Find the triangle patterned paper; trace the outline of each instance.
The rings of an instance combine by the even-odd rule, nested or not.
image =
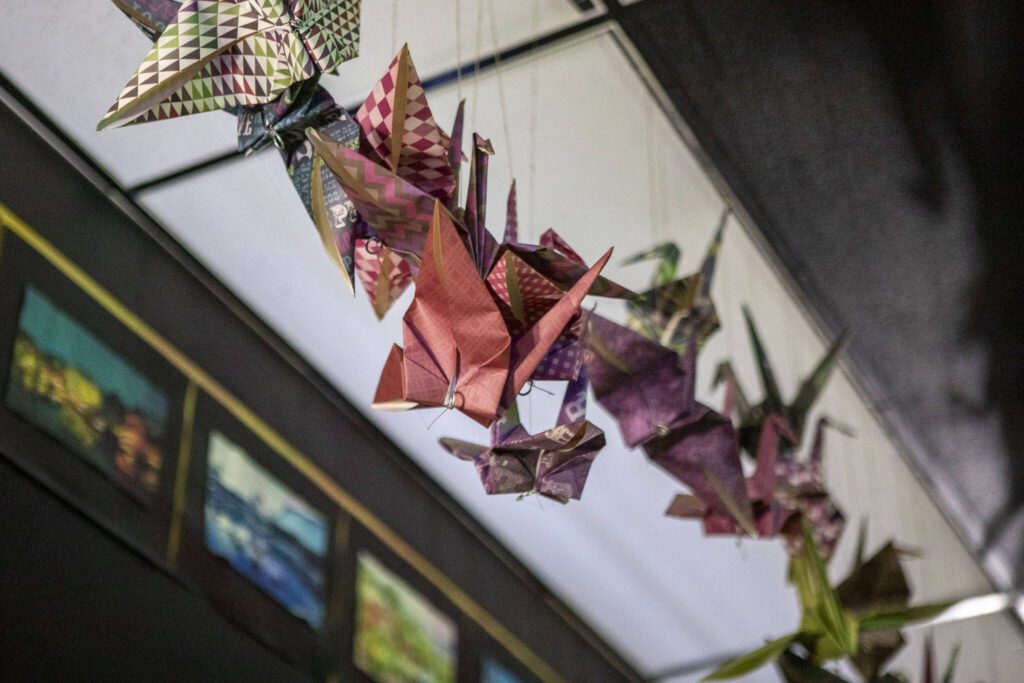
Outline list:
[[[153,121],[237,106],[254,106],[274,100],[291,85],[317,75],[325,64],[332,68],[355,53],[355,44],[341,50],[344,36],[336,34],[331,42],[322,37],[325,26],[316,20],[329,21],[330,25],[347,26],[353,22],[343,18],[354,16],[358,22],[358,0],[324,0],[318,3],[301,3],[305,14],[293,18],[281,0],[191,0],[182,4],[175,19],[159,37],[151,50],[98,127]],[[329,6],[333,13],[319,8],[314,16],[309,7]],[[355,40],[358,32],[344,29],[344,34]]]

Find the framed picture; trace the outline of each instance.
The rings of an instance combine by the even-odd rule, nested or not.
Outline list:
[[[180,440],[187,380],[148,345],[13,234],[6,234],[0,260],[0,381],[2,385],[2,409],[0,413],[0,452],[85,514],[160,564],[164,564]]]
[[[458,655],[458,622],[449,614],[439,609],[426,597],[369,551],[361,550],[356,557],[353,654],[352,659],[354,666],[371,680],[381,683],[397,683],[405,681],[420,681],[426,683],[454,683],[457,675]]]
[[[337,657],[330,654],[330,647],[344,627],[343,588],[338,584],[347,542],[337,523],[348,524],[329,498],[208,395],[199,392],[192,443],[193,458],[187,477],[187,502],[182,513],[180,546],[174,560],[187,580],[208,597],[217,609],[297,666],[321,679],[332,671]]]

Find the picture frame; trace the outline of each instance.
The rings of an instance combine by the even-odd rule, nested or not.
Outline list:
[[[346,617],[344,571],[349,518],[318,488],[209,395],[199,391],[191,442],[193,456],[184,480],[185,503],[174,523],[180,528],[180,543],[171,561],[184,581],[211,602],[215,609],[298,668],[323,681],[336,667],[337,655],[331,650],[343,631]]]
[[[467,624],[466,616],[453,605],[441,591],[367,530],[355,524],[352,530],[351,579],[349,585],[350,625],[345,643],[343,668],[350,667],[349,677],[341,679],[378,683],[396,683],[404,678],[395,671],[403,671],[414,680],[430,680],[442,683],[466,680],[471,664],[466,655],[463,637]],[[410,648],[425,654],[422,658],[396,663],[387,661],[387,653],[379,650],[404,629],[401,638],[407,652]],[[381,606],[366,589],[370,577],[390,593],[393,610],[404,609],[404,619],[396,619],[394,614],[382,615]],[[370,638],[368,632],[367,608],[370,603],[381,619],[375,619],[379,630],[375,663],[367,655]],[[441,674],[433,678],[426,677],[431,665],[440,667]],[[415,641],[419,649],[407,647]]]
[[[161,567],[165,567],[177,467],[189,381],[149,345],[9,230],[4,229],[0,265],[0,454],[80,512]]]

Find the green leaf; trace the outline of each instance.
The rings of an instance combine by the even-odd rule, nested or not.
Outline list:
[[[949,601],[945,602],[922,605],[896,610],[879,611],[864,617],[860,620],[860,630],[866,632],[899,629],[908,624],[931,619],[946,611],[959,601]]]
[[[790,408],[790,417],[793,428],[797,434],[801,434],[806,421],[807,414],[819,397],[833,370],[840,354],[844,348],[849,338],[849,334],[844,331],[822,359],[809,377],[802,383]]]
[[[752,346],[754,350],[761,376],[765,397],[766,412],[773,412],[782,413],[784,405],[783,400],[772,368],[748,307],[744,306],[742,310],[746,323]]]
[[[780,656],[795,638],[797,634],[790,634],[768,642],[764,646],[743,655],[727,662],[706,677],[701,681],[722,680],[734,678],[755,670]]]

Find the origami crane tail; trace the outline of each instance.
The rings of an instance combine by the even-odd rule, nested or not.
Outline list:
[[[401,411],[416,408],[419,404],[405,399],[404,373],[404,356],[402,348],[397,345],[393,345],[383,369],[371,408],[389,411]]]
[[[708,506],[697,496],[685,494],[679,494],[674,498],[665,512],[666,516],[682,518],[698,519],[703,518],[708,511]]]
[[[464,441],[447,437],[439,439],[440,445],[448,452],[462,460],[469,461],[473,461],[480,455],[490,449],[485,446]]]
[[[510,381],[506,388],[503,403],[512,400],[530,378],[548,350],[579,310],[583,300],[610,258],[613,250],[609,249],[569,290],[562,299],[534,324],[530,331],[516,342],[512,352],[514,366],[510,374]]]

